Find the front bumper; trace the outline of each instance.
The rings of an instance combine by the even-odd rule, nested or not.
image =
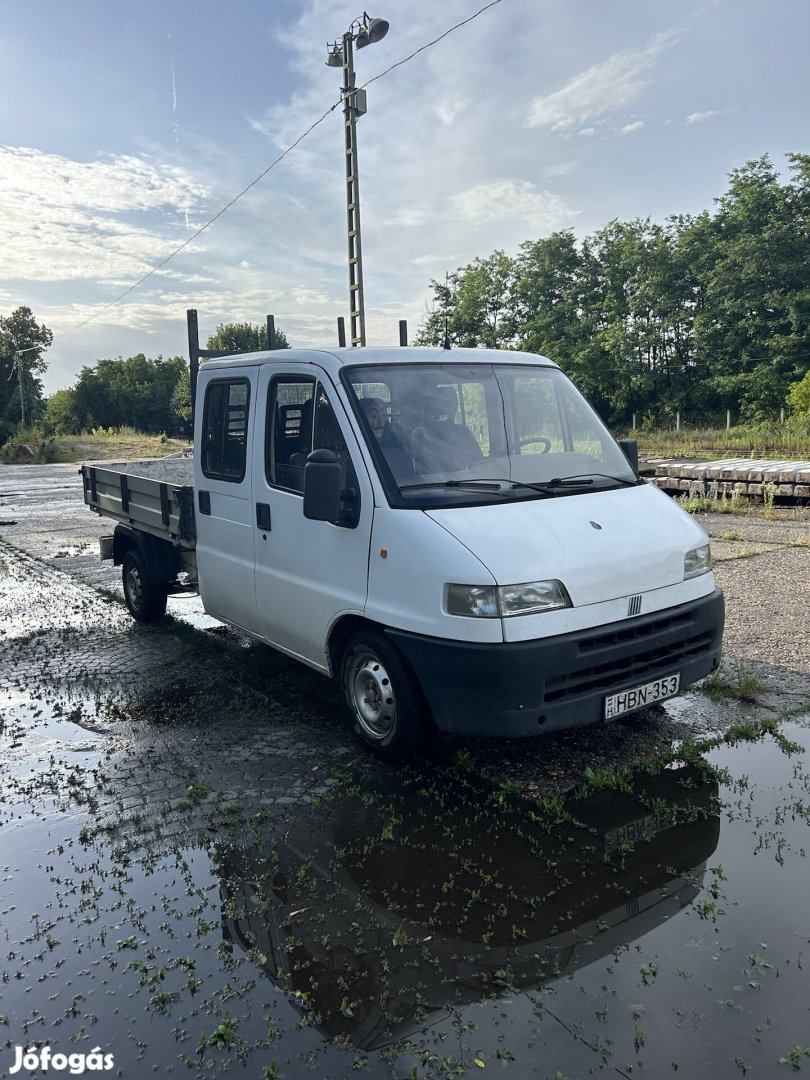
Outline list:
[[[544,639],[514,643],[480,644],[438,639],[391,629],[387,633],[409,661],[424,691],[439,730],[469,735],[519,737],[603,721],[605,696],[680,672],[681,691],[717,668],[720,660],[725,611],[722,591],[716,588],[711,595],[676,607],[606,625]]]

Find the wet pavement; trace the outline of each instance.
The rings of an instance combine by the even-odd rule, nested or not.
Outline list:
[[[223,629],[183,599],[170,607],[191,614],[148,629],[133,624],[120,602],[116,570],[98,561],[96,538],[106,527],[83,506],[75,466],[0,469],[0,1076],[11,1074],[17,1047],[49,1046],[54,1054],[113,1053],[116,1076],[240,1074],[252,1077],[448,1077],[497,1072],[516,1077],[787,1075],[810,1066],[808,867],[810,692],[804,671],[750,660],[759,684],[753,703],[694,691],[644,718],[519,744],[442,739],[430,759],[405,768],[378,764],[350,741],[334,684]],[[22,1066],[18,1076],[54,1074]],[[738,660],[726,664],[732,684]]]

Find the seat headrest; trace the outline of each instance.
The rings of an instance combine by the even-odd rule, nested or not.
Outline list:
[[[435,422],[445,421],[450,423],[454,421],[458,406],[458,399],[455,390],[450,387],[436,387],[425,400],[424,419]]]

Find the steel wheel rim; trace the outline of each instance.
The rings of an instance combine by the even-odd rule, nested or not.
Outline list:
[[[126,577],[127,585],[127,594],[131,605],[136,609],[140,610],[142,603],[142,584],[138,570],[136,566],[132,565],[128,568]]]
[[[373,740],[380,741],[389,736],[396,723],[397,708],[396,699],[390,677],[380,659],[369,652],[364,652],[354,660],[351,671],[350,688],[355,714],[364,733]]]

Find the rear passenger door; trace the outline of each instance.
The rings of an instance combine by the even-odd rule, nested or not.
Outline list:
[[[264,365],[259,384],[263,430],[256,445],[264,447],[263,461],[257,450],[254,460],[256,583],[258,610],[267,641],[320,669],[327,669],[326,641],[330,626],[343,614],[364,612],[366,598],[373,503],[371,484],[348,420],[335,389],[322,373],[314,373],[311,365],[301,365],[300,371],[279,372],[277,366]],[[343,489],[355,491],[354,511],[341,525],[304,518],[303,497],[306,458],[313,449],[332,449],[343,468]]]
[[[254,633],[259,633],[255,587],[255,557],[251,491],[256,389],[256,367],[241,371],[214,370],[200,375],[202,408],[195,435],[198,451],[195,455],[195,516],[197,528],[197,560],[201,594],[205,610],[210,614]]]

